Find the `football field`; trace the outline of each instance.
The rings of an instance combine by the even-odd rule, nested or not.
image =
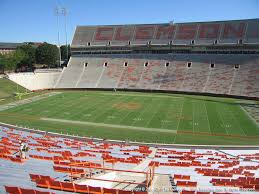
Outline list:
[[[102,138],[137,141],[167,143],[186,144],[251,145],[259,145],[259,129],[254,119],[251,118],[242,106],[242,104],[251,103],[251,101],[211,97],[171,94],[124,92],[63,91],[55,95],[20,105],[6,110],[0,111],[0,121],[3,122],[61,133],[66,133],[83,136],[89,136]]]

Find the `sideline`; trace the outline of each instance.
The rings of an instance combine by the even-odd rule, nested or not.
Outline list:
[[[44,118],[40,118],[40,120],[49,121],[59,122],[64,123],[87,125],[91,126],[108,127],[112,128],[127,129],[135,130],[150,131],[155,132],[153,131],[159,132],[172,133],[176,134],[177,132],[177,130],[164,129],[156,128],[152,128],[138,127],[134,126],[118,125],[109,124],[101,123],[87,122],[81,121],[77,121],[61,119],[50,118],[46,118],[42,117]]]
[[[0,106],[0,111],[8,110],[9,109],[22,105],[37,101],[43,99],[62,93],[63,92],[52,92],[48,93],[45,93],[38,96],[34,96],[30,98],[28,98],[21,100],[13,102],[6,104]]]

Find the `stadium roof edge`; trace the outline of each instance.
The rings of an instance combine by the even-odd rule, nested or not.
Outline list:
[[[245,21],[250,21],[259,20],[259,18],[253,18],[249,19],[245,19],[229,20],[222,20],[208,21],[192,22],[186,22],[174,23],[171,25],[188,24],[193,24],[210,23],[226,22],[230,22]],[[163,25],[167,25],[171,23],[169,22],[165,23],[153,23],[137,24],[110,24],[112,25],[108,24],[91,25],[77,25],[76,28],[79,27],[89,27],[106,26],[119,26],[123,25],[130,26],[138,26],[142,25],[140,26],[147,25],[156,25],[158,24]]]

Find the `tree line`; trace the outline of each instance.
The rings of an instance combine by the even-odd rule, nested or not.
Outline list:
[[[40,45],[37,47],[32,43],[25,44],[18,47],[17,48],[14,52],[11,52],[7,54],[0,54],[0,66],[6,71],[14,71],[18,69],[25,69],[25,71],[31,70],[31,72],[34,68],[35,63],[36,64],[40,64],[44,65],[48,67],[55,67],[59,65],[59,50],[57,46],[44,42],[44,43]],[[67,56],[69,60],[70,54],[70,46],[63,45],[60,49],[61,53],[61,60],[67,62]]]

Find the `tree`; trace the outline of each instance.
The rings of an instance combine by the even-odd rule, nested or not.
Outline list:
[[[61,59],[64,61],[68,61],[71,55],[70,46],[71,45],[63,45],[60,47],[61,53]]]
[[[36,62],[39,64],[46,64],[49,68],[52,65],[56,65],[59,58],[59,53],[58,49],[56,45],[49,44],[45,42],[46,43],[41,44],[36,50]]]
[[[8,70],[12,71],[16,69],[17,65],[25,58],[26,54],[22,50],[18,49],[14,52],[3,55],[0,56],[0,63],[2,63],[4,67],[4,70]]]
[[[35,58],[36,52],[36,47],[31,44],[28,44],[20,46],[16,49],[22,49],[20,50],[24,51],[25,55],[24,59],[21,62],[22,65],[27,65],[31,67],[36,61],[36,56]]]

